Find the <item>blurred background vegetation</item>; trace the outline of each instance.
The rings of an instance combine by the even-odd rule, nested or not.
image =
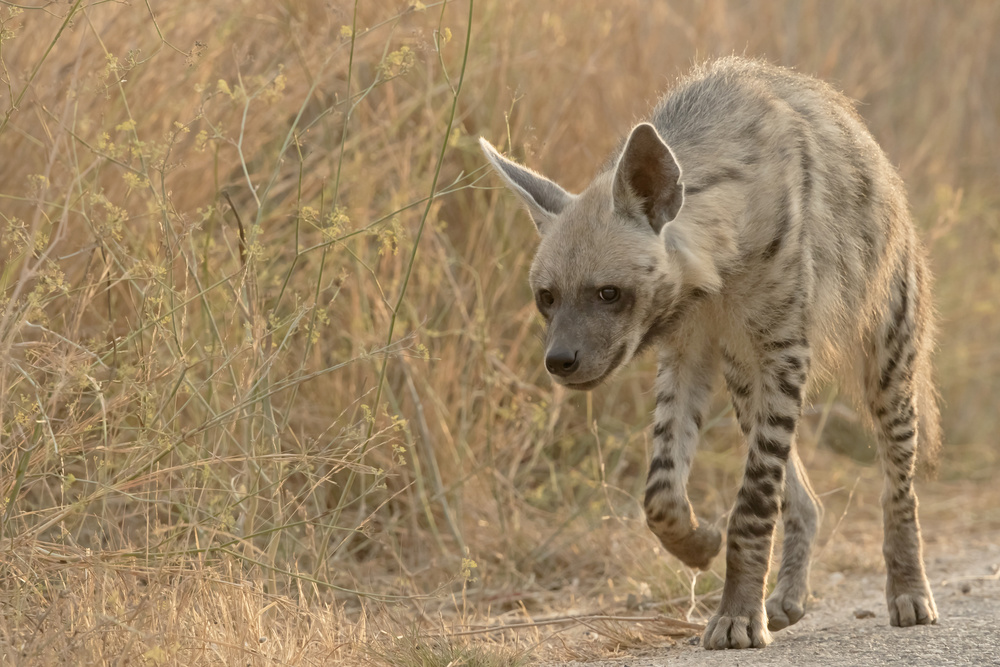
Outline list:
[[[917,224],[932,256],[940,321],[938,368],[946,437],[939,485],[969,490],[998,471],[1000,198],[1000,4],[990,1],[695,1],[591,3],[570,0],[450,2],[75,2],[0,3],[0,564],[0,655],[25,661],[128,659],[153,664],[248,660],[406,662],[397,654],[359,650],[380,637],[534,610],[646,604],[665,610],[692,585],[690,574],[647,534],[639,505],[649,447],[652,359],[645,359],[593,394],[569,394],[550,384],[541,365],[540,326],[525,279],[535,243],[534,227],[486,168],[475,142],[480,135],[574,191],[582,188],[622,135],[694,61],[731,52],[761,57],[827,79],[853,99],[907,184]],[[824,389],[801,434],[807,462],[819,463],[818,489],[832,506],[877,515],[878,485],[866,439],[834,394]],[[702,513],[723,523],[742,470],[741,444],[721,394],[692,478],[692,495]],[[1000,516],[953,505],[944,508],[971,525]],[[706,600],[719,585],[721,570],[695,582]],[[878,568],[877,548],[854,566]]]

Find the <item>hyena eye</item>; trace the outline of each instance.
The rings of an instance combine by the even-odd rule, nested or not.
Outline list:
[[[599,289],[598,294],[601,300],[609,303],[617,301],[620,296],[620,291],[617,287],[611,286],[606,286]]]
[[[554,297],[552,293],[548,290],[540,290],[538,294],[538,300],[541,304],[545,306],[549,306],[553,305],[554,301]]]

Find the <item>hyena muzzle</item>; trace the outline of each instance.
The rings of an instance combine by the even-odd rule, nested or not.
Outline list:
[[[648,123],[639,124],[584,191],[573,195],[553,182],[501,156],[486,140],[480,141],[487,158],[528,209],[541,237],[529,280],[546,326],[545,366],[556,382],[574,389],[591,390],[647,347],[659,354],[653,432],[654,445],[644,500],[648,525],[670,552],[692,567],[706,568],[722,547],[720,532],[694,514],[685,489],[701,423],[720,365],[748,450],[745,472],[728,524],[725,585],[719,609],[706,628],[702,642],[707,649],[765,647],[771,633],[801,619],[809,591],[810,555],[822,510],[795,450],[795,434],[809,377],[827,373],[855,392],[876,432],[885,476],[883,502],[888,614],[894,627],[934,623],[938,615],[925,573],[913,482],[917,439],[933,451],[939,441],[938,414],[931,377],[932,318],[925,253],[916,239],[901,180],[856,113],[851,102],[824,82],[761,62],[733,57],[704,64],[678,83],[655,108]],[[784,521],[783,557],[775,589],[765,601],[765,585],[779,509]]]

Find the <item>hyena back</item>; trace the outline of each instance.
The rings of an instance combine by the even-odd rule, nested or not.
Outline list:
[[[748,447],[745,475],[727,526],[726,579],[720,606],[703,634],[705,648],[761,647],[770,642],[770,632],[800,620],[808,594],[809,558],[822,510],[795,450],[795,433],[809,379],[830,374],[856,393],[877,433],[885,479],[883,497],[886,594],[892,626],[934,623],[938,616],[924,568],[913,481],[918,433],[923,447],[936,448],[940,435],[929,357],[933,335],[929,273],[911,222],[901,180],[846,98],[821,81],[757,61],[732,57],[701,65],[657,105],[649,122],[639,124],[584,191],[574,195],[538,174],[503,157],[484,139],[480,142],[491,163],[528,209],[542,238],[529,276],[537,305],[547,323],[545,364],[556,383],[589,391],[647,347],[659,354],[653,432],[654,446],[644,501],[648,525],[667,549],[690,566],[706,568],[722,547],[720,531],[694,515],[685,487],[713,380],[720,366]],[[785,523],[783,557],[775,589],[765,602],[765,584],[779,509]]]

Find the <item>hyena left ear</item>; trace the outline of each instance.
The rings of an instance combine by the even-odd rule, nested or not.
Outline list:
[[[662,139],[654,126],[644,122],[633,129],[616,167],[613,189],[613,197],[615,209],[626,215],[634,215],[638,211],[645,215],[654,231],[658,234],[663,226],[675,218],[680,210],[684,200],[684,185],[680,182],[681,170],[671,150]]]
[[[539,174],[504,157],[482,136],[479,141],[482,151],[511,190],[518,195],[530,214],[540,235],[547,233],[553,221],[571,200],[573,196],[555,183]]]

